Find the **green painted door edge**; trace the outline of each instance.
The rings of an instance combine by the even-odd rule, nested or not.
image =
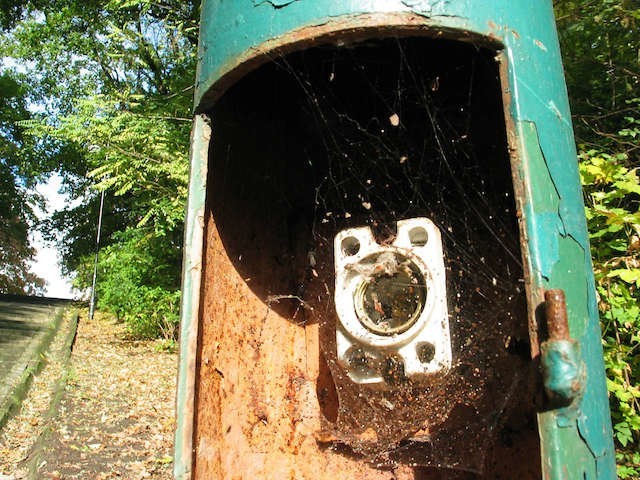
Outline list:
[[[529,121],[517,123],[517,132],[522,170],[520,174],[526,183],[523,213],[529,238],[530,264],[533,288],[544,289],[558,288],[565,290],[571,337],[579,342],[587,372],[585,392],[579,403],[568,407],[540,413],[538,419],[541,442],[543,474],[545,479],[616,479],[615,462],[601,347],[599,321],[595,304],[593,276],[586,229],[568,228],[563,216],[564,211],[577,216],[571,209],[583,211],[582,196],[563,193],[549,167],[549,159],[543,152],[536,124]],[[574,183],[578,182],[577,164],[575,160],[567,163],[567,170],[574,170]]]
[[[492,45],[502,44],[506,58],[509,113],[515,127],[514,146],[518,152],[520,173],[526,184],[522,203],[532,287],[541,290],[560,288],[566,292],[571,334],[579,343],[588,372],[584,396],[577,408],[554,410],[538,415],[546,479],[574,479],[595,478],[605,480],[616,478],[612,433],[608,407],[594,283],[568,102],[551,0],[492,0],[298,0],[203,0],[195,102],[196,112],[206,111],[223,91],[250,69],[280,53],[334,40],[342,34],[360,29],[369,37],[391,36],[409,26],[414,35],[440,31],[472,41],[483,39]],[[192,142],[192,172],[185,239],[185,258],[183,286],[181,356],[178,396],[178,423],[176,437],[176,478],[190,478],[192,448],[193,406],[203,227],[209,130],[205,117],[196,117]],[[582,466],[572,459],[576,451],[588,465]],[[393,29],[382,28],[387,21],[393,24]]]
[[[182,284],[180,344],[176,406],[176,428],[174,452],[174,477],[179,480],[191,478],[191,472],[193,449],[193,427],[195,419],[194,403],[197,368],[196,364],[199,320],[200,292],[204,235],[205,207],[209,144],[211,136],[210,120],[204,115],[197,115],[194,120],[191,138],[190,156],[191,160],[189,188],[185,227]]]

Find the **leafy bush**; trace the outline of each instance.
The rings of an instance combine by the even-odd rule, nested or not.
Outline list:
[[[116,315],[118,319],[126,323],[131,334],[138,338],[163,338],[169,340],[177,337],[180,293],[179,277],[181,248],[171,236],[159,236],[152,232],[138,228],[127,230],[116,235],[116,242],[101,250],[98,275],[100,280],[97,287],[98,307]]]
[[[619,478],[637,478],[640,474],[640,456],[637,452],[640,446],[640,338],[640,235],[640,185],[637,168],[628,168],[629,160],[627,154],[612,155],[590,149],[581,155],[580,171],[587,198],[586,212],[590,234],[602,327],[605,362],[615,438],[618,448],[617,458]]]
[[[135,301],[130,303],[130,307],[124,315],[124,319],[131,333],[138,338],[160,338],[170,341],[177,337],[179,318],[180,290],[169,290],[159,287],[151,287],[139,286],[135,289],[133,298]]]

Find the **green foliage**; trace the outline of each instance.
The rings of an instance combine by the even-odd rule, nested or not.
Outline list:
[[[161,3],[148,0],[33,0],[20,2],[7,18],[13,28],[0,38],[0,49],[29,69],[29,100],[41,107],[31,118],[19,124],[40,146],[37,157],[43,169],[59,169],[64,176],[66,192],[77,202],[43,222],[45,237],[58,242],[66,273],[74,275],[76,288],[87,289],[91,284],[100,191],[106,192],[97,287],[100,308],[113,312],[126,322],[132,334],[141,337],[161,336],[171,341],[176,334],[181,263],[181,247],[184,211],[187,196],[188,150],[197,38],[198,0],[168,0]]]
[[[98,286],[99,307],[116,315],[118,319],[126,323],[131,334],[138,338],[162,338],[172,341],[177,335],[180,290],[180,286],[176,279],[175,270],[180,268],[181,250],[176,241],[170,242],[166,236],[161,237],[139,228],[132,228],[116,235],[116,241],[101,251],[99,266],[99,276],[101,280]],[[158,257],[167,254],[172,255],[159,264]]]
[[[590,149],[581,155],[580,171],[587,198],[586,212],[591,240],[595,275],[602,321],[605,362],[615,438],[619,446],[618,452],[619,478],[632,478],[640,473],[640,464],[637,453],[640,436],[640,302],[640,185],[637,168],[627,168],[628,158],[625,154],[610,155]]]
[[[36,253],[30,243],[29,230],[35,222],[32,206],[38,203],[38,197],[29,191],[29,187],[33,185],[35,174],[30,157],[22,152],[23,148],[28,145],[29,139],[24,137],[22,129],[17,125],[18,121],[29,117],[23,96],[24,88],[21,80],[17,74],[6,71],[0,73],[0,293],[23,294],[35,294],[42,293],[45,282],[31,272],[29,263]]]
[[[96,181],[94,188],[108,190],[115,196],[129,198],[136,203],[129,206],[131,220],[136,222],[137,226],[144,226],[151,221],[158,232],[175,229],[182,222],[187,191],[188,164],[187,157],[187,143],[191,123],[182,118],[164,116],[161,109],[140,105],[145,96],[139,95],[122,96],[114,94],[94,96],[77,100],[74,113],[57,118],[54,125],[39,121],[29,121],[30,133],[37,136],[48,136],[60,141],[72,143],[77,150],[83,152],[84,160],[89,169],[86,176]]]
[[[640,42],[640,9],[637,2],[629,0],[558,0],[554,3],[572,109],[574,114],[574,125],[581,143],[597,148],[605,146],[610,150],[623,151],[633,147],[623,135],[618,135],[627,116],[637,111],[638,103],[630,99],[637,97],[640,84],[640,73],[638,69],[638,46]]]

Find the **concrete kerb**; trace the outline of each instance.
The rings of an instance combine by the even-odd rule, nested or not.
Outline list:
[[[29,389],[33,376],[39,372],[46,360],[45,352],[51,343],[57,332],[63,320],[67,307],[60,306],[56,310],[53,320],[39,340],[28,347],[22,355],[19,364],[25,365],[24,370],[17,381],[12,387],[9,394],[4,398],[0,400],[0,430],[12,416],[19,411],[21,404]],[[75,314],[75,321],[77,325],[77,311]]]
[[[72,315],[70,322],[69,329],[64,340],[64,344],[62,350],[62,358],[58,359],[63,365],[63,370],[61,375],[57,380],[53,389],[53,395],[47,412],[45,416],[46,426],[31,449],[26,465],[29,480],[37,478],[43,451],[47,444],[51,436],[53,430],[49,421],[56,416],[67,385],[71,354],[76,337],[79,320],[79,312],[76,310]]]

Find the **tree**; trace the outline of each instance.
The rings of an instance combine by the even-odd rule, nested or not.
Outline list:
[[[36,195],[28,191],[34,183],[34,176],[28,156],[23,155],[22,149],[29,140],[24,136],[21,128],[17,125],[17,121],[27,119],[28,115],[24,99],[24,89],[18,77],[10,72],[0,73],[0,293],[23,294],[42,294],[45,282],[30,271],[30,263],[36,253],[30,242],[29,232],[36,220],[31,206],[38,200]]]
[[[637,160],[638,146],[634,136],[618,133],[628,127],[637,132],[637,123],[633,117],[640,104],[640,68],[638,60],[638,46],[640,42],[640,9],[637,3],[631,0],[557,0],[556,13],[571,104],[578,141],[582,145],[600,148],[604,146],[631,154],[631,159]]]
[[[85,199],[80,205],[55,214],[44,224],[48,238],[59,241],[66,273],[74,274],[77,288],[86,288],[91,280],[98,192],[105,189],[107,196],[98,280],[99,306],[118,314],[137,334],[147,336],[152,332],[175,336],[181,268],[180,257],[184,210],[187,192],[188,148],[197,38],[198,1],[102,0],[23,1],[20,19],[4,37],[4,50],[29,66],[33,101],[45,106],[45,111],[23,124],[32,136],[50,147],[44,153],[44,168],[59,169],[64,176],[66,192],[74,199]],[[146,315],[150,318],[169,318],[175,328],[142,328],[139,318]],[[157,315],[159,305],[169,305],[170,315]],[[121,302],[127,295],[130,303]]]

